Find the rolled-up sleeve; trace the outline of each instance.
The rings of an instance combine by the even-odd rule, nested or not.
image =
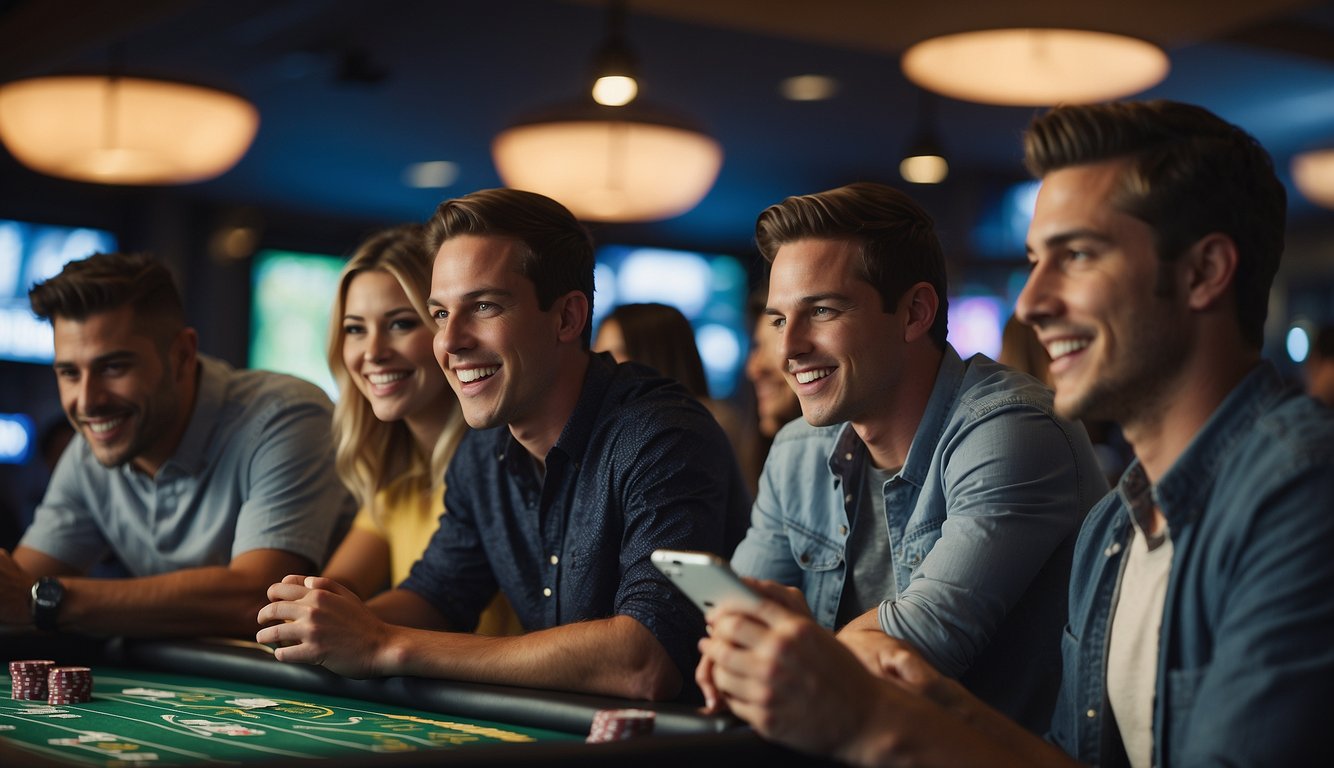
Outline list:
[[[446,513],[441,516],[439,525],[423,553],[399,587],[413,592],[424,599],[436,609],[449,627],[458,631],[469,631],[476,626],[482,611],[498,589],[497,581],[490,566],[476,522],[476,485],[467,478],[468,460],[456,458],[446,475]]]
[[[914,644],[940,672],[955,677],[967,670],[1058,547],[1071,538],[1092,500],[1084,498],[1090,479],[1080,477],[1080,464],[1070,435],[1051,416],[1032,406],[1006,407],[971,422],[950,436],[940,480],[947,510],[939,535],[896,598],[879,606],[879,623],[885,632]]]
[[[615,614],[630,616],[645,626],[666,650],[687,682],[698,661],[697,641],[704,635],[703,615],[650,562],[653,549],[666,548],[707,551],[727,556],[725,537],[730,515],[744,516],[744,511],[729,508],[736,496],[733,486],[734,459],[729,455],[726,442],[717,426],[703,421],[710,418],[701,408],[699,414],[678,415],[678,427],[657,430],[643,442],[636,436],[626,440],[626,446],[638,446],[629,454],[625,474],[624,533],[619,556],[622,575],[615,597]]]

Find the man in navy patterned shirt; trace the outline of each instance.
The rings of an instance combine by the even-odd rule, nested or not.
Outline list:
[[[318,663],[347,676],[410,675],[561,689],[657,700],[680,696],[697,660],[696,640],[703,634],[703,617],[652,566],[648,556],[657,547],[706,550],[728,557],[744,531],[750,500],[723,432],[707,411],[681,387],[646,369],[589,352],[594,261],[586,230],[559,203],[531,192],[489,189],[441,204],[427,232],[436,256],[429,305],[438,327],[434,348],[473,431],[465,438],[447,472],[446,513],[427,550],[403,584],[363,605],[344,587],[326,579],[293,575],[270,589],[271,604],[259,613],[260,623],[283,622],[259,631],[257,640],[278,645],[279,660]],[[498,588],[505,593],[529,634],[516,637],[485,637],[466,633]]]

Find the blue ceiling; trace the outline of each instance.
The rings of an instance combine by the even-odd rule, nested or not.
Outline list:
[[[253,99],[261,114],[260,134],[239,166],[215,180],[170,192],[215,206],[301,215],[313,227],[350,221],[372,224],[425,218],[444,197],[501,184],[489,156],[490,141],[507,123],[534,109],[579,95],[604,31],[604,9],[599,3],[552,0],[393,0],[374,4],[349,0],[240,0],[221,2],[19,0],[0,3],[0,79],[78,70],[102,70],[117,55],[127,70],[223,86]],[[880,46],[862,18],[866,1],[834,0],[820,4],[822,25],[804,24],[792,2],[714,0],[741,23],[689,17],[690,2],[671,13],[662,2],[631,3],[627,35],[640,60],[643,98],[669,105],[706,126],[724,146],[724,167],[715,187],[696,210],[662,223],[594,226],[599,240],[750,253],[753,219],[762,208],[784,197],[866,178],[909,186],[896,175],[899,155],[914,133],[918,97],[897,66],[898,41],[912,30],[887,30]],[[1197,102],[1250,129],[1273,153],[1286,179],[1289,156],[1302,149],[1334,142],[1334,3],[1221,4],[1236,19],[1222,30],[1203,2],[1193,18],[1174,3],[1091,3],[1130,31],[1137,24],[1172,28],[1170,77],[1144,95]],[[1000,188],[1022,177],[1018,137],[1034,110],[984,106],[943,99],[938,106],[939,130],[954,172],[944,186],[912,189],[937,216],[949,246],[967,251],[967,229]],[[0,157],[1,208],[20,206],[21,189],[56,199],[65,194],[116,203],[121,192],[40,178]],[[829,75],[842,84],[835,99],[812,103],[786,102],[777,92],[780,79],[807,72]],[[461,169],[457,181],[447,189],[412,189],[402,182],[408,163],[449,159]],[[1334,213],[1309,206],[1293,192],[1293,224],[1334,228]],[[908,26],[922,14],[912,3],[885,0]],[[1016,2],[1011,5],[1040,14],[1058,3]],[[1176,10],[1170,19],[1137,17]],[[747,11],[766,23],[745,24]]]

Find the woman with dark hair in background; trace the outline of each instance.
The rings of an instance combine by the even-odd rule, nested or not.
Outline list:
[[[594,351],[611,353],[617,362],[632,361],[654,369],[664,376],[677,380],[712,413],[728,437],[735,456],[742,457],[742,427],[740,418],[732,408],[724,403],[710,398],[706,376],[690,321],[674,307],[656,303],[637,303],[617,306],[603,319],[593,344]],[[753,480],[747,470],[746,476],[753,489]]]

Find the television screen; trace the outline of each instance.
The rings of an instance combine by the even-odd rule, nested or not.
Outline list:
[[[326,360],[327,337],[333,300],[345,259],[334,256],[265,249],[257,254],[252,263],[252,303],[248,367],[295,375],[319,385],[334,399],[338,394]]]
[[[722,399],[733,394],[748,349],[749,335],[744,314],[749,282],[745,267],[733,256],[686,251],[613,245],[599,248],[596,255],[594,316],[594,329],[615,306],[634,303],[659,303],[677,307],[691,323],[708,381],[711,397]]]
[[[948,310],[948,341],[965,360],[978,352],[995,360],[998,356],[1001,348],[1003,325],[1007,312],[998,297],[991,295],[964,295],[950,298]]]
[[[53,359],[53,344],[50,324],[35,317],[31,311],[27,293],[32,286],[57,274],[68,262],[83,259],[97,252],[114,252],[117,247],[116,238],[103,230],[34,224],[0,219],[0,360],[37,363],[51,363]]]

